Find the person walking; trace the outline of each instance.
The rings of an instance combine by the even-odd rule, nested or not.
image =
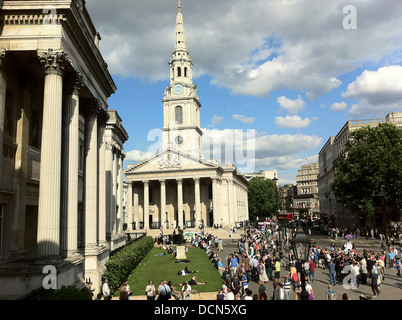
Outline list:
[[[335,264],[332,259],[328,265],[330,278],[330,284],[333,286],[337,285],[336,284],[336,273]]]
[[[108,279],[106,277],[105,279],[102,287],[102,291],[103,297],[104,299],[108,299],[110,296],[110,288],[108,283]]]
[[[381,293],[378,287],[378,270],[377,272],[376,270],[372,272],[371,279],[371,286],[373,294],[373,297],[377,297],[380,296]]]
[[[283,285],[284,295],[284,300],[290,300],[290,295],[292,291],[292,285],[288,275],[286,275],[284,279]]]

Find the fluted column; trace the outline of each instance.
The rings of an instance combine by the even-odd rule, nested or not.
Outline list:
[[[38,55],[40,61],[44,68],[45,74],[42,131],[39,198],[37,243],[38,241],[38,258],[59,256],[60,252],[60,202],[61,180],[61,155],[62,151],[61,147],[62,123],[62,102],[64,66],[67,61],[67,55],[63,52],[55,52],[51,50],[45,52],[39,52]]]
[[[93,100],[87,107],[85,117],[85,152],[86,156],[85,167],[85,244],[87,249],[96,245],[97,243],[97,223],[98,207],[97,198],[98,190],[97,186],[98,180],[97,181],[98,167],[98,138],[97,117],[100,106],[98,100]]]
[[[219,225],[220,223],[219,217],[218,198],[218,179],[217,177],[213,177],[212,180],[212,190],[213,196],[212,194],[213,199],[213,203],[212,201],[213,207],[213,223]]]
[[[133,229],[132,226],[132,222],[134,222],[133,211],[133,186],[132,182],[128,182],[127,201],[127,220],[128,218],[127,225],[127,229]]]
[[[7,79],[5,69],[6,50],[0,50],[0,168],[2,168],[3,148],[3,141],[4,123],[5,109],[6,97]],[[2,181],[2,170],[0,170],[0,181]]]
[[[183,229],[183,196],[182,179],[176,179],[177,183],[177,196],[178,214],[178,227],[180,227],[180,229]]]
[[[113,150],[113,160],[112,179],[113,183],[112,188],[112,207],[111,209],[112,233],[117,233],[117,227],[118,223],[117,218],[117,185],[118,181],[117,177],[118,173],[118,163],[119,151],[114,145]]]
[[[227,181],[227,185],[228,203],[228,207],[227,205],[228,211],[228,218],[227,222],[231,227],[234,221],[233,214],[234,216],[234,208],[233,208],[235,204],[233,194],[233,181],[232,179],[228,179]]]
[[[200,225],[202,220],[201,213],[200,193],[200,179],[198,178],[194,178],[195,192],[195,213],[196,217],[195,222],[197,224],[196,227]]]
[[[99,230],[99,238],[98,240],[100,244],[106,243],[107,223],[107,203],[106,172],[106,153],[105,134],[106,124],[109,118],[109,114],[103,109],[100,109],[98,113],[98,134],[99,162],[98,160],[99,166],[98,170],[99,182],[98,198],[99,216],[98,226]]]
[[[118,218],[119,223],[118,226],[118,231],[119,233],[123,231],[124,214],[123,195],[124,184],[123,175],[123,165],[124,155],[123,151],[122,151],[118,160],[118,165],[119,169],[118,174],[118,207],[119,205]]]
[[[79,98],[80,92],[83,86],[83,79],[80,73],[73,74],[67,79],[63,121],[63,136],[62,183],[61,215],[62,223],[61,250],[69,255],[76,253],[78,248],[78,182],[79,160]]]
[[[160,215],[160,223],[165,226],[165,224],[164,224],[167,219],[166,218],[166,181],[164,180],[160,180],[160,190],[161,190],[160,194],[161,198],[160,200],[161,204]],[[170,225],[166,225],[167,229],[169,226]]]
[[[114,207],[113,190],[114,187],[113,182],[113,168],[114,148],[111,143],[106,143],[105,148],[106,146],[106,205],[107,209],[106,212],[106,229],[107,237],[110,238],[113,232],[113,205]]]
[[[136,229],[140,228],[139,227],[140,218],[139,215],[139,191],[138,184],[133,184],[133,218],[136,225]]]
[[[143,181],[144,189],[144,215],[143,219],[144,225],[144,229],[149,229],[149,181]]]

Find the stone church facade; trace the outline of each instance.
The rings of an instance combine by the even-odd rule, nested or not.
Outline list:
[[[85,0],[35,1],[1,1],[0,54],[0,272],[0,299],[11,299],[20,298],[42,287],[43,271],[45,266],[53,266],[57,272],[57,287],[81,283],[90,278],[94,288],[99,289],[104,265],[112,251],[126,244],[126,238],[123,229],[123,207],[122,203],[124,144],[128,136],[116,111],[108,109],[108,98],[117,90],[98,47],[100,38],[85,7]]]
[[[193,84],[193,63],[187,48],[180,2],[176,22],[176,34],[173,55],[169,62],[170,78],[170,85],[164,90],[163,109],[162,147],[159,153],[135,165],[129,165],[125,173],[128,186],[128,199],[127,204],[128,228],[138,230],[163,229],[165,233],[177,228],[196,227],[201,225],[208,226],[216,226],[233,227],[248,220],[247,180],[232,163],[222,165],[213,160],[207,160],[203,158],[201,121],[200,123],[201,104],[197,92],[197,86]]]

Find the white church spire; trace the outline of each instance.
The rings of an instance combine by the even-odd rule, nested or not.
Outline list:
[[[194,156],[200,158],[202,157],[202,134],[200,120],[200,112],[201,104],[197,95],[198,89],[193,83],[193,64],[187,49],[184,31],[183,15],[181,11],[181,1],[179,1],[176,22],[176,29],[174,51],[169,63],[170,69],[170,85],[165,89],[163,102],[164,106],[164,121],[162,143],[164,149],[176,149],[180,151]]]

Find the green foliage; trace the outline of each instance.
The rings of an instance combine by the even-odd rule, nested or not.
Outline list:
[[[67,301],[74,300],[92,300],[92,296],[88,289],[84,287],[84,288],[79,289],[73,286],[62,286],[61,289],[55,290],[47,290],[42,293],[37,297],[34,299],[39,300],[63,300]]]
[[[106,264],[106,270],[102,278],[102,282],[107,277],[111,292],[117,291],[120,287],[122,282],[128,278],[129,276],[138,265],[152,248],[154,244],[152,237],[143,237],[137,241],[125,247],[120,251],[110,257]]]
[[[250,220],[255,220],[257,216],[258,218],[267,217],[271,217],[276,215],[278,209],[280,209],[281,201],[280,203],[279,193],[278,195],[274,181],[260,177],[255,177],[250,180],[248,188],[248,203]]]
[[[350,140],[345,144],[344,154],[340,156],[335,172],[334,181],[331,187],[336,197],[345,204],[346,207],[357,213],[373,214],[377,207],[388,208],[388,210],[384,210],[386,221],[398,218],[402,202],[402,130],[394,125],[389,123],[383,123],[376,127],[362,127],[350,133]]]

